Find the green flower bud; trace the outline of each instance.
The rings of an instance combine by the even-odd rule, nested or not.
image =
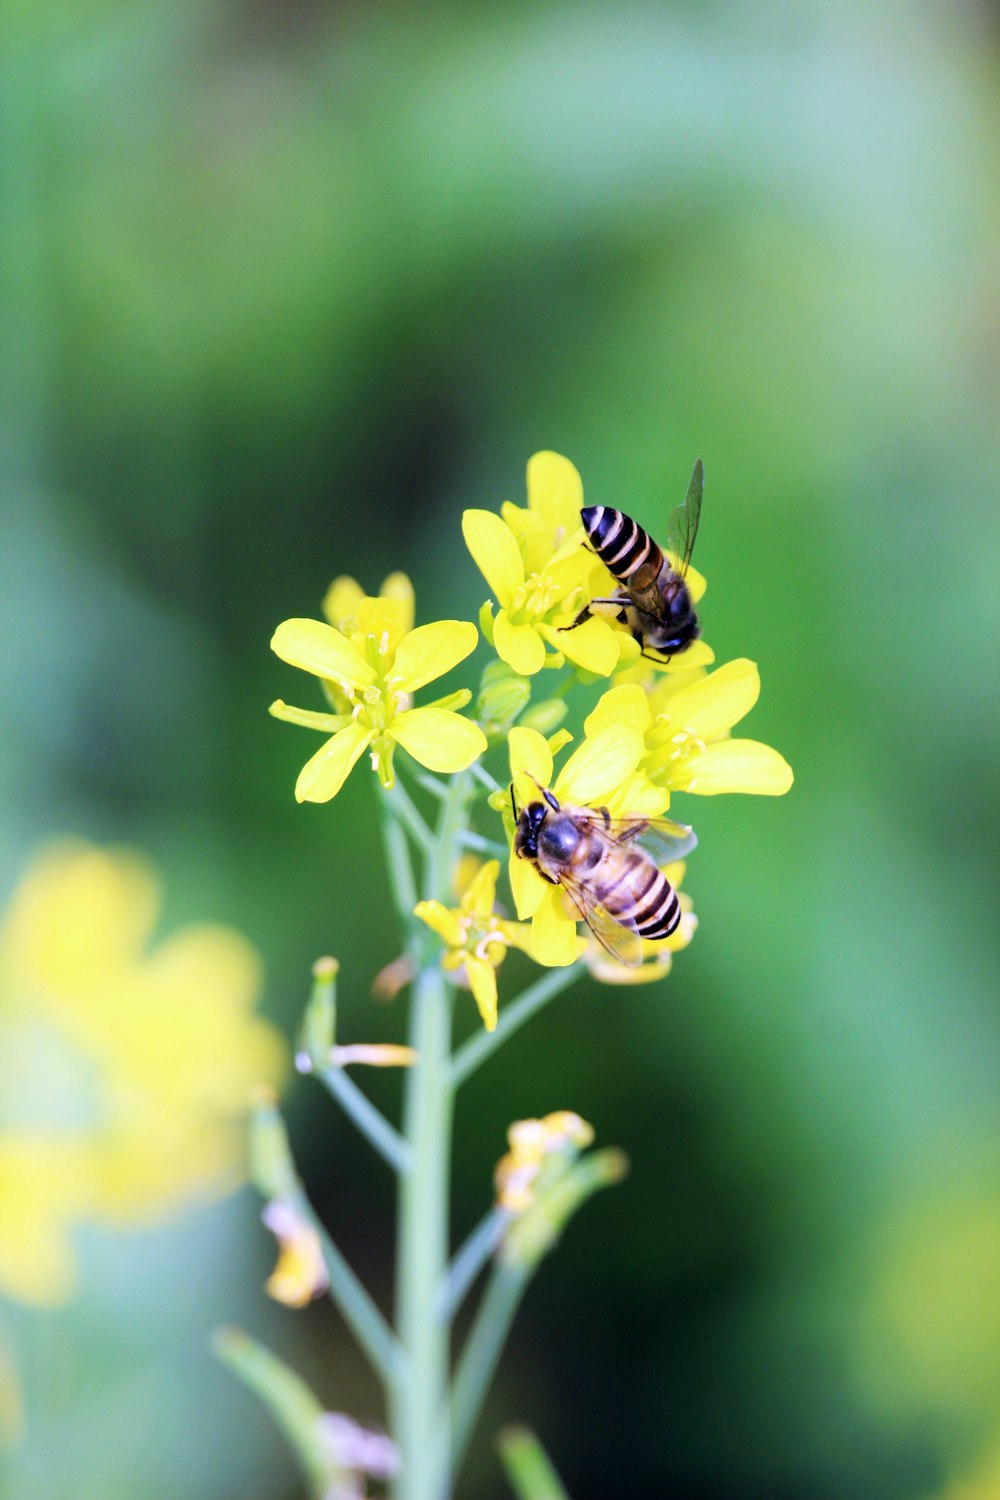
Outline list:
[[[506,733],[531,701],[531,681],[517,673],[500,659],[487,664],[483,672],[477,708],[477,717],[488,736],[499,736]]]

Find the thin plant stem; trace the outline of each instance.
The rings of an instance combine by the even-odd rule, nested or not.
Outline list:
[[[433,837],[423,817],[413,802],[401,779],[397,777],[396,783],[390,795],[390,805],[424,855],[431,854],[433,846]]]
[[[452,1473],[457,1476],[514,1318],[531,1277],[533,1267],[523,1263],[507,1263],[500,1261],[494,1267],[456,1371],[450,1410],[450,1448]]]
[[[438,1293],[447,1268],[452,1090],[449,1075],[451,995],[436,959],[437,941],[429,931],[419,948],[421,969],[413,988],[409,1042],[419,1055],[416,1065],[408,1072],[404,1105],[404,1133],[412,1154],[411,1170],[400,1178],[399,1229],[397,1248],[397,1328],[408,1361],[407,1378],[394,1389],[393,1432],[401,1450],[401,1464],[395,1492],[398,1500],[447,1500],[450,1485],[438,1455],[447,1450],[441,1424],[446,1423],[449,1364],[449,1328],[438,1316]],[[448,900],[452,861],[465,820],[469,778],[462,772],[453,778],[441,807],[434,842],[426,862],[424,892],[426,899]]]
[[[406,939],[411,939],[414,925],[413,910],[417,900],[417,889],[411,853],[398,812],[399,802],[395,799],[400,786],[397,780],[397,786],[380,800],[381,824],[386,863],[396,911]]]
[[[406,1366],[405,1351],[366,1289],[321,1222],[312,1214],[311,1221],[318,1234],[329,1283],[329,1293],[388,1391],[394,1389],[400,1381]]]
[[[567,1493],[548,1457],[534,1433],[525,1427],[511,1426],[502,1430],[497,1439],[497,1447],[506,1476],[518,1500],[568,1500]]]
[[[493,1206],[469,1234],[453,1258],[449,1269],[446,1283],[441,1287],[439,1300],[440,1316],[450,1323],[469,1290],[502,1238],[509,1217],[501,1210]]]
[[[491,857],[506,860],[509,854],[509,847],[497,841],[489,839],[472,831],[466,831],[461,837],[461,843],[463,847],[472,851],[487,854]]]
[[[359,1130],[379,1154],[396,1173],[403,1174],[410,1170],[412,1152],[407,1142],[347,1074],[342,1068],[328,1067],[316,1070],[316,1075],[337,1100]]]
[[[476,780],[491,793],[501,790],[495,778],[478,763],[472,766],[471,771]]]
[[[415,777],[416,782],[440,802],[446,800],[448,793],[448,787],[436,777],[429,773],[417,773]]]
[[[492,1033],[483,1031],[466,1041],[454,1054],[451,1064],[451,1084],[455,1090],[506,1040],[547,1003],[571,984],[581,972],[581,965],[576,963],[564,968],[550,970],[531,985],[501,1011],[496,1028]]]

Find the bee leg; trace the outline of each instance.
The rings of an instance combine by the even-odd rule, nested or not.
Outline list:
[[[569,630],[575,628],[593,615],[592,605],[597,604],[619,606],[617,618],[622,623],[626,623],[626,612],[623,602],[619,596],[614,598],[594,598],[581,610],[570,627],[559,627],[560,630]]]
[[[601,806],[597,810],[603,818],[607,829],[610,829],[611,823],[610,813],[607,807]]]

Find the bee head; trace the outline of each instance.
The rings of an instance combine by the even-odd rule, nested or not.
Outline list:
[[[513,781],[510,786],[511,803],[516,823],[514,846],[515,853],[531,860],[537,857],[539,831],[550,815],[550,810],[556,812],[560,810],[559,802],[551,791],[545,788],[532,776],[544,799],[526,804],[518,812]]]

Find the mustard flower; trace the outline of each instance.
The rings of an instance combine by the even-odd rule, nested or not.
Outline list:
[[[451,670],[474,650],[478,637],[473,623],[448,620],[413,628],[412,590],[404,574],[393,574],[378,597],[365,596],[352,578],[336,579],[324,601],[325,612],[339,624],[306,619],[288,619],[275,630],[270,646],[280,658],[320,678],[333,712],[302,710],[276,700],[269,710],[275,717],[327,733],[330,737],[301,770],[294,790],[297,801],[324,802],[337,795],[354,764],[367,749],[384,788],[394,785],[393,754],[398,745],[431,771],[450,773],[467,768],[487,748],[483,730],[455,710],[468,704],[472,694],[465,689],[417,709],[412,706],[413,693]]]
[[[41,1307],[67,1300],[76,1276],[71,1231],[85,1221],[111,1227],[143,1225],[199,1197],[223,1193],[238,1183],[244,1171],[244,1122],[252,1087],[259,1082],[277,1082],[284,1068],[284,1048],[277,1032],[252,1012],[260,987],[259,958],[241,935],[220,925],[187,926],[148,949],[160,902],[159,882],[141,857],[73,841],[53,846],[35,859],[16,890],[0,927],[0,1095],[4,1103],[0,1142],[0,1291]]]
[[[559,802],[598,809],[610,806],[623,785],[631,785],[644,748],[641,729],[624,719],[591,730],[553,780],[553,749],[540,733],[529,728],[515,727],[509,734],[510,765],[518,806],[539,799],[539,786],[551,789]],[[585,942],[577,937],[576,925],[581,915],[561,887],[546,882],[530,862],[514,854],[512,848],[509,867],[510,883],[519,919],[531,919],[530,952],[537,962],[547,966],[567,966],[585,951]],[[631,810],[644,815],[649,809],[639,806]]]
[[[577,1114],[570,1111],[556,1111],[540,1119],[527,1119],[514,1122],[507,1132],[509,1150],[497,1164],[494,1175],[498,1206],[512,1216],[524,1213],[535,1201],[539,1176],[547,1160],[556,1156],[572,1157],[594,1141],[593,1128]]]
[[[279,1246],[279,1259],[264,1288],[271,1297],[287,1306],[300,1308],[327,1290],[329,1280],[318,1234],[315,1228],[299,1214],[290,1202],[277,1198],[266,1204],[262,1212],[262,1219],[265,1225],[277,1238]]]
[[[492,859],[478,868],[466,884],[458,908],[448,908],[436,900],[420,901],[415,908],[415,915],[442,938],[447,948],[441,963],[457,982],[466,982],[472,992],[487,1032],[496,1030],[498,1002],[496,971],[511,946],[527,951],[527,926],[505,919],[495,914],[496,882],[500,867],[498,861]]]
[[[731,728],[749,712],[759,697],[760,679],[755,663],[741,658],[710,673],[687,672],[677,677],[661,677],[649,693],[635,682],[617,686],[605,693],[584,724],[588,735],[624,720],[640,729],[644,743],[635,795],[642,796],[643,783],[667,794],[680,790],[705,795],[737,792],[766,795],[783,795],[793,783],[793,771],[778,751],[758,741],[731,738]]]
[[[682,912],[680,923],[673,933],[665,939],[654,942],[642,940],[643,962],[634,968],[615,961],[600,942],[591,935],[583,958],[592,976],[600,982],[615,985],[631,985],[649,983],[667,976],[671,970],[674,953],[688,947],[698,926],[690,894],[680,889],[686,866],[683,860],[660,867],[667,879],[677,892]]]
[[[620,660],[620,637],[608,620],[596,616],[569,630],[581,611],[602,587],[606,569],[585,546],[580,514],[583,494],[579,473],[568,459],[551,452],[536,453],[527,465],[527,508],[504,502],[501,517],[490,511],[471,509],[463,512],[463,534],[471,555],[488,583],[500,609],[494,618],[488,602],[480,619],[499,656],[520,675],[532,676],[546,665],[560,666],[564,657],[580,667],[601,676],[609,676]]]

